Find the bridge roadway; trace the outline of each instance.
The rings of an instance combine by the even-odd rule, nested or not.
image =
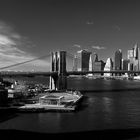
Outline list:
[[[26,77],[30,76],[28,77],[41,76],[57,76],[58,74],[58,72],[25,72],[17,71],[19,72],[13,71],[1,71],[0,74],[2,77],[6,77],[15,76],[13,77],[20,76],[28,76]],[[67,71],[66,74],[67,76],[72,75],[84,75],[92,73],[94,74],[95,73],[103,74],[104,73],[110,73],[114,74],[118,73],[122,74],[120,73],[136,74],[140,74],[140,71],[133,71],[119,70],[117,71],[114,70],[110,71]]]

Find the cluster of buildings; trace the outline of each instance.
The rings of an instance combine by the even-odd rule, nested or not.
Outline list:
[[[107,60],[105,63],[103,60],[99,60],[98,57],[99,56],[95,53],[90,52],[86,50],[82,50],[78,51],[76,55],[74,56],[73,67],[73,71],[98,71],[102,70],[106,71],[117,70],[127,70],[136,71],[140,70],[140,49],[138,48],[138,44],[134,44],[136,45],[130,50],[128,50],[127,55],[127,59],[123,59],[122,54],[122,53],[121,49],[116,50],[115,54],[114,55],[114,59],[110,58],[107,58]],[[103,75],[110,75],[110,73],[106,73]]]
[[[104,61],[98,59],[98,56],[95,52],[93,55],[93,53],[86,50],[80,50],[82,51],[78,51],[76,55],[74,57],[73,66],[73,70],[76,71],[86,71],[99,70],[103,70],[105,65]]]

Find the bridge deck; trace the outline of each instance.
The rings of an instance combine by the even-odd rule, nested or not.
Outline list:
[[[3,76],[57,76],[58,74],[58,72],[0,72],[0,75]],[[67,77],[69,75],[85,75],[91,73],[95,74],[96,73],[102,74],[106,73],[110,73],[114,74],[118,73],[122,73],[135,74],[135,73],[140,74],[140,71],[131,71],[121,70],[117,71],[114,70],[110,71],[67,71],[66,73]]]

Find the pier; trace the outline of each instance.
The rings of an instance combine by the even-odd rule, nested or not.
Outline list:
[[[50,100],[52,101],[51,102],[50,104],[50,101],[48,102],[48,98],[47,97],[47,102],[44,96],[40,97],[41,100],[42,100],[41,98],[44,98],[44,100],[39,102],[40,103],[31,104],[27,104],[23,106],[19,107],[18,106],[18,111],[23,112],[40,112],[57,111],[65,111],[67,112],[74,111],[76,110],[78,106],[77,104],[83,97],[83,95],[78,95],[73,92],[72,94],[68,92],[56,92],[52,93],[48,93],[52,96],[51,97],[55,96],[55,99],[53,98],[51,100],[50,98],[50,96],[44,95],[48,97],[49,97],[49,101]],[[57,100],[58,103],[53,104],[52,102],[56,101],[57,99],[58,101]],[[60,96],[63,99],[61,100],[60,101]]]

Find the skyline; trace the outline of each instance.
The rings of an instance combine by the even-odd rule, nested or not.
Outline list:
[[[36,0],[12,0],[10,1],[6,0],[2,0],[0,6],[0,65],[5,66],[13,64],[18,62],[22,62],[28,60],[44,55],[46,55],[52,51],[64,50],[73,54],[82,49],[87,49],[92,52],[98,54],[99,58],[106,62],[108,56],[114,59],[114,54],[116,50],[121,49],[123,53],[123,58],[127,58],[127,50],[131,49],[136,43],[140,44],[140,8],[139,10],[140,2],[137,0],[124,0],[120,1],[102,0],[96,0],[92,1],[88,0],[79,0],[75,1],[65,0],[61,0],[57,1],[53,0],[42,1]],[[44,71],[49,67],[49,63],[46,59],[36,61],[32,64],[22,67],[22,65],[20,69],[26,69],[31,66],[38,65],[38,69]],[[14,69],[16,70],[16,66]]]

